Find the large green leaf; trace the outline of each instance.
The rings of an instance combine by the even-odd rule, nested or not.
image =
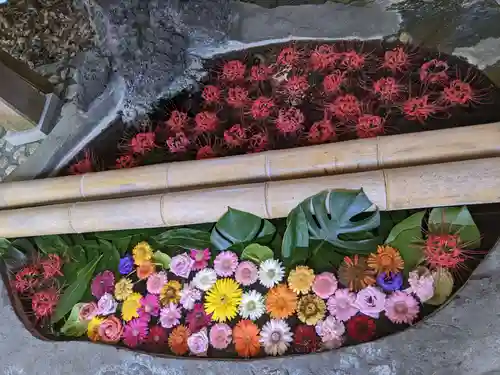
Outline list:
[[[11,244],[11,243],[8,239],[1,237],[0,238],[0,256],[3,256],[6,252],[8,248]]]
[[[209,232],[188,228],[180,228],[168,230],[153,237],[157,244],[162,247],[179,247],[185,249],[200,249],[210,248],[211,245]]]
[[[86,303],[76,303],[73,307],[69,316],[64,325],[60,331],[64,335],[72,337],[78,337],[83,335],[86,333],[88,325],[88,321],[81,321],[79,318],[79,314],[81,307]]]
[[[5,263],[6,267],[9,271],[13,271],[22,267],[26,265],[28,261],[28,257],[21,251],[15,247],[11,244],[3,255],[3,259]]]
[[[292,210],[287,218],[287,226],[283,237],[282,248],[282,257],[286,259],[291,257],[294,251],[301,251],[301,248],[306,250],[309,245],[309,235],[308,226],[305,214],[301,205]]]
[[[116,239],[111,241],[115,247],[116,247],[122,257],[123,257],[128,250],[129,249],[132,238],[132,236],[128,236],[122,238]]]
[[[115,276],[119,276],[118,268],[119,268],[120,255],[118,251],[114,245],[108,241],[104,240],[98,240],[100,254],[102,254],[102,259],[96,269],[96,273],[102,272],[106,270],[109,270],[115,273]]]
[[[310,240],[309,257],[307,264],[317,272],[327,271],[331,272],[335,269],[337,269],[344,259],[345,255],[340,252],[337,248],[330,243],[323,240]],[[295,264],[301,264],[300,262]]]
[[[153,253],[153,260],[155,264],[160,264],[165,270],[169,270],[170,268],[171,261],[171,257],[167,254],[158,250]]]
[[[144,229],[134,229],[128,230],[112,231],[96,232],[95,234],[96,238],[111,241],[124,238],[129,237],[136,235],[141,236],[142,240],[146,240],[150,237],[157,235],[164,230],[160,228],[146,228]]]
[[[229,208],[227,212],[221,217],[212,230],[211,235],[211,242],[214,248],[218,250],[224,250],[230,248],[237,251],[242,251],[246,245],[253,243],[257,243],[265,245],[269,244],[273,239],[276,233],[276,229],[272,223],[255,215],[235,209]]]
[[[405,265],[404,272],[407,274],[417,266],[423,259],[423,251],[415,243],[423,240],[422,230],[422,221],[426,212],[425,210],[416,213],[399,223],[395,225],[389,234],[385,242],[387,244],[398,249],[404,261]]]
[[[430,232],[445,233],[459,234],[461,241],[467,244],[467,248],[472,249],[479,247],[481,236],[479,231],[467,207],[464,206],[460,207],[453,207],[435,208],[431,210],[428,223]]]
[[[69,246],[60,236],[54,235],[48,235],[44,236],[38,236],[33,238],[37,246],[40,251],[46,254],[55,253],[55,254],[64,255],[68,250]]]
[[[241,259],[253,261],[254,263],[259,264],[264,261],[268,259],[273,259],[274,255],[273,251],[268,247],[263,245],[253,243],[245,247],[241,255]]]
[[[52,323],[56,323],[64,317],[73,307],[77,303],[81,300],[87,290],[97,265],[103,256],[101,255],[81,269],[75,281],[66,288],[57,305],[51,320]]]

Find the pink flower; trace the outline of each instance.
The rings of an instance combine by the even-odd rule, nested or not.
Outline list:
[[[347,289],[338,289],[333,296],[330,297],[327,302],[327,306],[330,313],[332,315],[341,321],[346,321],[356,314],[359,310],[355,303],[356,297],[355,293],[351,292]]]
[[[142,319],[138,318],[139,319],[134,319],[129,322],[124,328],[123,335],[123,342],[128,346],[133,348],[137,346],[143,342],[146,338],[148,334],[148,322]]]
[[[312,287],[313,292],[321,298],[328,299],[337,289],[338,282],[333,273],[327,272],[323,272],[315,277]]]
[[[236,269],[235,276],[236,281],[242,285],[249,286],[255,283],[258,279],[258,269],[255,264],[249,261],[242,261]]]
[[[198,356],[206,356],[208,348],[209,342],[206,330],[206,327],[200,331],[191,335],[187,341],[188,346],[191,353]]]
[[[345,332],[345,327],[344,323],[338,320],[334,317],[330,315],[326,319],[321,321],[316,324],[315,328],[316,332],[321,338],[324,343],[334,341],[341,341],[341,337]]]
[[[160,309],[160,305],[158,296],[153,294],[149,294],[140,299],[141,307],[138,309],[139,317],[143,318],[149,321],[150,316],[158,316]]]
[[[219,253],[214,261],[214,267],[215,271],[218,276],[227,277],[232,276],[236,269],[238,265],[238,258],[236,254],[230,251],[224,251]]]
[[[384,310],[385,306],[386,295],[377,288],[370,286],[365,288],[358,292],[355,303],[358,308],[359,308],[360,312],[373,318],[378,319],[379,313]]]
[[[174,256],[171,260],[170,271],[177,276],[184,278],[188,278],[190,273],[194,266],[195,262],[187,253],[184,253],[179,255]]]
[[[93,296],[99,299],[106,293],[113,293],[114,291],[115,278],[113,272],[107,270],[95,276],[92,282],[91,287],[91,291]]]
[[[118,304],[111,294],[107,293],[105,293],[99,300],[97,306],[98,306],[98,310],[97,315],[107,315],[114,314],[116,311]]]
[[[152,294],[160,294],[161,290],[168,280],[165,272],[161,271],[162,272],[154,273],[148,277],[146,285],[147,289],[148,292]]]
[[[189,285],[185,284],[183,288],[180,293],[180,303],[183,307],[184,309],[188,310],[192,310],[194,306],[195,303],[201,299],[201,292],[197,289]]]
[[[90,320],[97,315],[98,308],[97,304],[93,302],[89,302],[82,305],[79,312],[79,320],[82,321],[88,321]]]
[[[190,331],[193,332],[197,332],[206,327],[211,323],[212,314],[206,314],[204,307],[202,303],[196,303],[192,311],[188,312],[186,316],[186,322]]]
[[[171,328],[179,324],[181,316],[181,311],[179,307],[174,303],[170,302],[169,304],[161,309],[159,321],[163,328]]]
[[[408,281],[410,286],[411,287],[405,290],[408,293],[413,293],[419,298],[422,303],[428,300],[433,297],[434,293],[434,280],[431,274],[427,269],[423,267],[418,267],[420,268],[409,273]]]
[[[195,261],[193,268],[193,270],[200,270],[205,268],[208,266],[208,262],[210,259],[211,253],[210,255],[210,251],[207,247],[207,249],[201,250],[192,249],[190,250],[190,254],[191,258]]]
[[[388,319],[395,323],[404,323],[411,324],[416,318],[419,312],[419,304],[417,300],[412,296],[402,291],[396,291],[390,295],[387,299],[385,303],[385,313]]]
[[[223,323],[219,323],[214,325],[210,330],[210,343],[214,348],[219,349],[226,349],[232,341],[232,330],[228,325]]]

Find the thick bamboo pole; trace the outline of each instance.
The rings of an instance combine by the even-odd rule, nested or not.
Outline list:
[[[93,173],[81,176],[73,176],[22,182],[15,182],[0,184],[0,208],[23,207],[33,205],[110,197],[119,197],[207,186],[235,184],[329,175],[403,166],[500,156],[500,122],[492,124],[390,136],[268,152],[215,159],[162,164],[137,168]]]
[[[349,174],[231,186],[115,199],[104,201],[91,201],[0,211],[0,237],[16,237],[51,234],[72,233],[184,225],[216,221],[229,207],[245,210],[265,218],[285,217],[302,200],[325,189],[364,189],[370,199],[382,210],[408,209],[436,206],[500,202],[500,157],[412,167],[372,171]]]

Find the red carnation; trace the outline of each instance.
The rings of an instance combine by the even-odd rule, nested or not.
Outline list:
[[[319,348],[319,341],[316,334],[315,328],[312,326],[302,325],[298,325],[294,332],[294,347],[297,352],[302,353],[309,353],[317,351]]]
[[[363,315],[358,315],[360,316],[355,316],[348,321],[346,326],[347,328],[347,335],[353,339],[360,342],[364,342],[368,341],[373,338],[376,330],[376,324],[374,319],[368,317]]]

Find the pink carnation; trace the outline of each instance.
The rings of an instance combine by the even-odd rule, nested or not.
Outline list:
[[[251,262],[247,261],[242,261],[236,269],[235,276],[236,281],[242,285],[249,286],[255,283],[258,279],[258,270],[255,264]]]
[[[147,289],[148,292],[152,294],[160,294],[161,290],[168,280],[165,272],[161,271],[162,272],[154,273],[148,277],[146,285]]]
[[[167,328],[172,328],[180,323],[181,313],[181,309],[174,303],[170,302],[167,306],[163,307],[160,312],[160,316],[159,320],[162,327]]]
[[[210,343],[214,348],[219,349],[226,349],[232,341],[232,330],[228,325],[223,323],[219,323],[214,325],[210,330]]]
[[[207,247],[207,249],[201,250],[191,249],[190,251],[190,255],[194,262],[193,270],[201,270],[207,267],[210,259],[210,251]]]
[[[184,254],[177,255],[172,258],[170,266],[170,271],[177,276],[184,278],[188,278],[190,273],[193,268],[195,261],[186,253],[182,253]]]
[[[237,255],[233,252],[229,251],[223,251],[215,258],[214,263],[214,270],[218,276],[227,277],[232,276],[236,269],[238,265],[238,259]]]
[[[327,299],[333,294],[334,294],[337,289],[337,284],[338,286],[337,280],[333,274],[329,272],[323,272],[315,277],[312,287],[313,292],[318,296],[323,299]]]
[[[385,313],[388,319],[395,323],[404,323],[411,324],[416,318],[419,312],[419,304],[417,300],[412,296],[402,291],[396,291],[390,295],[387,299],[385,303]]]
[[[335,317],[341,321],[346,321],[356,314],[359,310],[355,303],[356,297],[355,293],[349,291],[349,289],[338,289],[333,296],[330,297],[327,302],[328,309],[331,315]]]

